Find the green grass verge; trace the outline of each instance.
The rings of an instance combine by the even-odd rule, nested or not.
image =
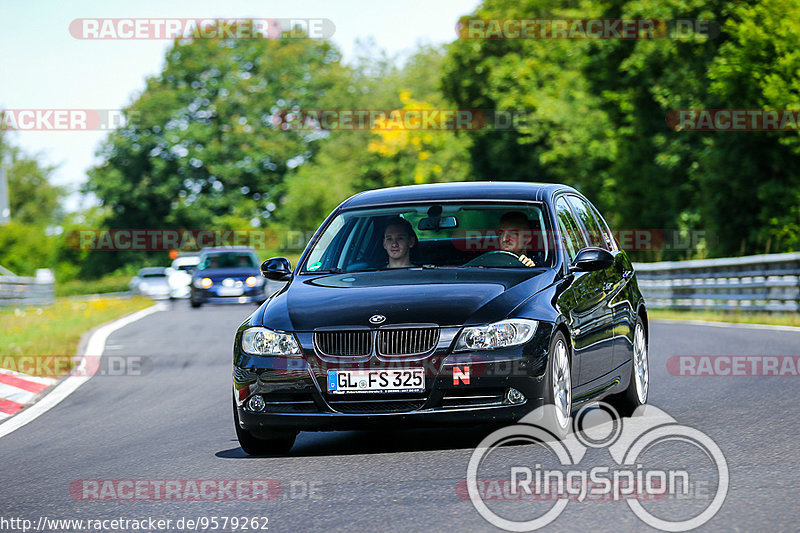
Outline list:
[[[708,321],[738,323],[747,324],[760,324],[790,326],[800,326],[800,315],[793,313],[766,313],[727,311],[687,311],[652,309],[648,309],[648,317],[651,319],[664,319]]]
[[[65,282],[57,282],[55,285],[55,293],[56,297],[106,293],[128,291],[129,285],[132,275],[111,275],[95,280],[83,280],[75,279]]]
[[[50,307],[0,310],[0,329],[3,333],[0,337],[0,368],[24,371],[21,358],[29,356],[66,356],[64,360],[75,354],[81,337],[88,330],[138,310],[152,306],[154,301],[144,298],[114,299],[100,299],[88,301],[72,301],[61,298]],[[30,357],[24,363],[30,367]],[[63,362],[59,362],[58,367],[64,368]]]

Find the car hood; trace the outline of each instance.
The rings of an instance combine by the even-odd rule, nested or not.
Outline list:
[[[503,269],[442,269],[438,270],[404,270],[335,274],[295,278],[288,286],[271,298],[265,307],[262,322],[265,326],[286,331],[312,331],[317,328],[332,327],[370,326],[369,317],[378,314],[387,317],[383,325],[418,323],[430,323],[442,326],[455,326],[487,323],[503,319],[521,303],[553,282],[555,273],[551,270]]]

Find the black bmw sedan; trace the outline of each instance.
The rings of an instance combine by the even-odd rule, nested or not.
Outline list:
[[[260,267],[265,278],[288,282],[241,325],[235,336],[233,356],[233,403],[236,434],[244,451],[254,456],[289,451],[298,432],[398,426],[434,426],[512,423],[538,407],[551,405],[549,425],[565,433],[573,411],[589,401],[604,399],[626,415],[647,401],[649,383],[647,312],[630,261],[593,205],[574,189],[564,185],[496,182],[476,182],[408,186],[363,192],[346,200],[328,216],[307,246],[294,270],[285,258],[271,258]]]

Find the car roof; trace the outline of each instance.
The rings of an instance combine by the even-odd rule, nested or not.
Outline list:
[[[577,193],[576,189],[562,184],[521,182],[489,181],[477,182],[457,182],[404,186],[365,191],[355,195],[341,204],[340,208],[350,208],[402,203],[430,202],[460,200],[493,200],[544,201],[558,191],[568,191]]]
[[[172,265],[174,266],[185,265],[198,264],[200,260],[200,255],[193,255],[191,256],[182,256],[177,258],[173,260]]]

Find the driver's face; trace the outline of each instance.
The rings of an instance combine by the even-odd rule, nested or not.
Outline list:
[[[518,223],[508,222],[500,223],[499,234],[499,245],[501,250],[519,254],[526,250],[526,245],[530,239],[530,228]]]
[[[401,226],[390,226],[386,229],[383,244],[383,246],[391,259],[396,260],[402,259],[407,257],[412,244],[408,235]]]

